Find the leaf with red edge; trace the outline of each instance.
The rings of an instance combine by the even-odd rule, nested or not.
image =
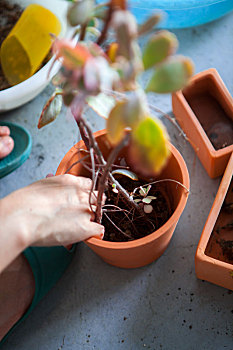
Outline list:
[[[78,44],[74,47],[72,43],[70,41],[64,40],[56,40],[53,45],[53,51],[55,54],[57,59],[62,59],[63,66],[71,70],[79,67],[83,67],[85,63],[88,59],[92,58],[92,56],[89,51],[84,45],[80,44]]]
[[[62,96],[59,94],[55,92],[49,100],[48,100],[43,109],[41,115],[39,119],[38,126],[39,129],[50,123],[56,119],[60,112],[62,107]]]

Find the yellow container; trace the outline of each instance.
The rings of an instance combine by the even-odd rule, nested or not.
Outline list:
[[[25,80],[34,74],[41,64],[48,53],[52,44],[52,40],[50,34],[51,33],[57,36],[61,30],[61,24],[58,18],[49,10],[40,5],[32,4],[26,8],[13,28],[7,37],[2,43],[0,55],[1,55],[1,65],[5,76],[11,85],[15,85]]]

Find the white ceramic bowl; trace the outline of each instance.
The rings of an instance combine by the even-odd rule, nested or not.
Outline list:
[[[58,62],[55,63],[48,78],[48,73],[50,68],[53,61],[53,56],[47,64],[42,67],[39,71],[29,78],[21,83],[7,89],[0,91],[0,112],[2,112],[13,109],[22,105],[28,102],[38,95],[47,85],[53,76],[59,71],[60,65]],[[62,29],[59,37],[71,37],[71,29],[67,27],[66,15],[69,2],[62,0],[32,0],[34,1],[26,0],[8,0],[8,2],[13,3],[18,3],[23,9],[27,6],[32,3],[36,3],[41,5],[47,8],[55,14],[59,19],[62,25]]]

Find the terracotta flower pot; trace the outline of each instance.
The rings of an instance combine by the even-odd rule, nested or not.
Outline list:
[[[229,289],[233,290],[233,263],[232,259],[233,249],[231,245],[230,249],[227,253],[225,242],[231,242],[232,245],[232,228],[227,229],[226,223],[233,222],[233,212],[226,212],[226,210],[221,210],[226,196],[231,196],[230,200],[232,203],[233,191],[233,154],[232,154],[223,177],[212,207],[202,233],[198,246],[195,259],[196,274],[199,279],[205,280]],[[231,254],[231,257],[227,256]]]
[[[209,69],[194,76],[188,86],[184,90],[173,93],[172,98],[173,112],[177,120],[189,139],[192,146],[207,172],[212,179],[223,174],[230,156],[233,151],[233,100],[219,75],[215,69]]]
[[[113,242],[105,241],[95,238],[88,239],[85,243],[106,262],[113,265],[124,268],[134,268],[143,266],[152,262],[161,256],[167,247],[169,243],[178,221],[185,207],[188,196],[187,190],[173,182],[168,182],[168,187],[172,202],[173,202],[174,212],[167,222],[161,228],[147,236],[130,242]],[[170,179],[177,180],[187,188],[189,188],[189,174],[185,162],[180,154],[173,145],[170,145],[171,155],[169,162],[159,178]],[[76,152],[78,148],[85,148],[82,140],[70,149],[61,162],[57,170],[57,175],[65,173],[68,168],[80,158],[80,153]],[[111,147],[107,140],[105,129],[94,134],[96,139],[105,157],[109,154]],[[88,176],[87,172],[80,163],[71,168],[70,173],[76,175]]]

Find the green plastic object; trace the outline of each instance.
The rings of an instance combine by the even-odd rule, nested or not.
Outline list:
[[[0,343],[0,347],[5,342],[8,337],[29,315],[42,298],[44,297],[57,282],[61,277],[71,262],[75,253],[76,247],[76,243],[69,250],[62,246],[46,247],[30,247],[26,249],[23,253],[29,264],[32,270],[35,281],[35,293],[34,297],[30,306],[24,315],[20,319],[10,330],[4,337]]]
[[[4,121],[0,121],[0,126],[8,126],[10,129],[10,135],[14,141],[14,148],[12,152],[6,157],[0,160],[0,178],[1,178],[12,172],[23,164],[29,156],[31,151],[32,143],[32,139],[30,133],[23,127],[19,125],[12,123]]]

